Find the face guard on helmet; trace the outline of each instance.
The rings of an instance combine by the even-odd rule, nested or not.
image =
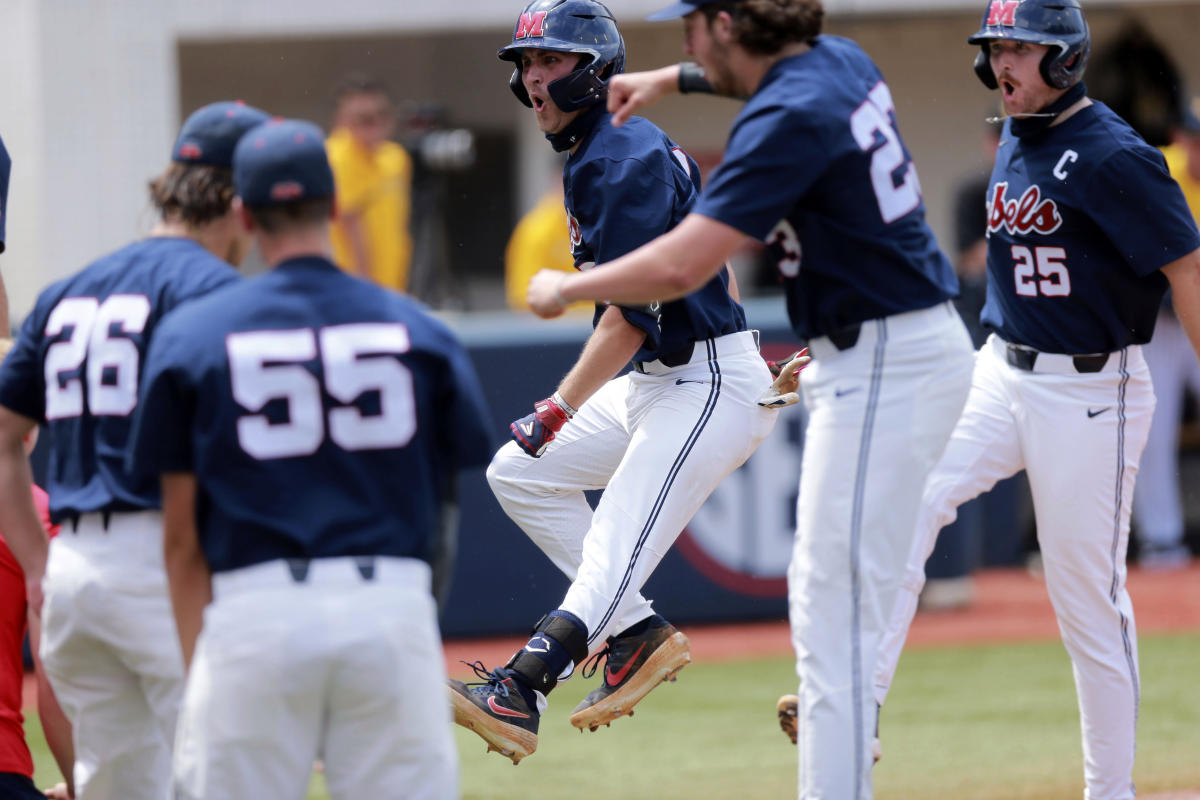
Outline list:
[[[1040,63],[1040,72],[1047,85],[1056,89],[1066,89],[1080,80],[1086,67],[1090,48],[1090,35],[1079,0],[990,0],[984,12],[980,30],[968,39],[968,44],[980,44],[981,50],[974,60],[974,70],[984,85],[993,90],[998,88],[998,82],[990,64],[988,42],[1001,39],[1049,46],[1050,50]]]
[[[515,26],[511,43],[497,52],[500,59],[515,62],[516,67],[509,81],[510,89],[525,106],[533,107],[522,81],[522,50],[538,49],[587,55],[571,73],[547,84],[548,94],[561,111],[568,112],[588,107],[601,101],[607,93],[609,79],[624,70],[625,51],[623,41],[611,12],[601,3],[594,0],[533,0],[522,12]]]

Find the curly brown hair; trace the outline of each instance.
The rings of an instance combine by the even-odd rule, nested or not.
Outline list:
[[[201,225],[219,218],[229,211],[235,193],[230,169],[215,166],[188,164],[173,162],[163,174],[148,183],[151,200],[164,219],[181,221],[191,225]]]
[[[731,15],[737,43],[750,52],[761,55],[775,55],[787,45],[798,42],[810,43],[821,32],[824,15],[822,0],[744,0],[740,2],[719,2],[705,5],[701,8],[710,26],[718,13],[725,11]]]

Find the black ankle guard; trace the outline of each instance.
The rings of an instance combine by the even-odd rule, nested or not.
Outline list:
[[[588,654],[586,633],[580,626],[560,616],[545,615],[539,620],[530,633],[531,638],[538,634],[542,634],[560,644],[565,648],[573,663],[578,664],[585,660]],[[516,673],[530,686],[544,693],[548,693],[556,686],[559,673],[565,668],[566,664],[557,669],[547,663],[542,657],[526,648],[521,648],[504,667]]]

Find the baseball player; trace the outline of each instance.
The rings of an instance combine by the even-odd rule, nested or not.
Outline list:
[[[674,298],[707,280],[748,235],[767,244],[783,279],[795,334],[808,341],[814,362],[800,377],[809,416],[799,488],[797,536],[788,574],[792,635],[798,658],[800,793],[802,797],[870,798],[873,733],[878,716],[871,685],[877,646],[909,552],[922,484],[943,448],[967,394],[971,360],[969,336],[949,301],[957,283],[927,224],[916,171],[898,133],[890,90],[870,58],[850,40],[820,34],[823,10],[819,0],[747,0],[731,3],[690,0],[670,6],[650,19],[684,17],[686,51],[699,62],[615,79],[608,103],[619,123],[636,108],[677,89],[705,89],[747,100],[731,131],[724,158],[692,212],[672,231],[602,269],[571,277],[539,272],[529,288],[531,307],[552,317],[570,300],[605,297],[620,303]]]
[[[175,797],[188,800],[304,796],[314,759],[321,758],[332,798],[457,798],[457,763],[442,683],[445,677],[429,568],[438,520],[458,469],[485,465],[492,450],[482,390],[464,350],[449,330],[410,299],[340,271],[330,258],[334,184],[319,128],[304,121],[273,121],[249,132],[234,154],[234,179],[246,221],[271,271],[191,304],[165,321],[149,350],[133,450],[147,469],[162,475],[167,571],[188,677],[176,748]]]
[[[512,438],[492,459],[487,479],[505,511],[573,582],[560,606],[537,623],[529,643],[501,669],[476,669],[482,683],[450,682],[455,718],[516,763],[535,750],[539,718],[560,675],[595,654],[583,676],[588,677],[607,659],[602,682],[573,712],[571,724],[592,730],[626,713],[657,684],[672,677],[691,660],[687,637],[655,612],[639,590],[688,521],[723,478],[745,461],[775,424],[775,414],[755,401],[772,380],[738,300],[732,274],[722,265],[680,300],[664,304],[597,304],[593,332],[580,357],[555,392],[510,426]],[[520,101],[532,108],[552,147],[570,153],[562,175],[575,267],[603,273],[609,263],[675,226],[691,208],[701,183],[696,163],[651,122],[637,117],[620,129],[611,126],[603,101],[609,81],[622,70],[626,50],[610,10],[595,0],[535,0],[520,13],[511,41],[498,55],[517,64],[509,84]],[[594,513],[583,491],[604,488]],[[632,359],[633,372],[613,378]]]
[[[1107,107],[1088,98],[1082,79],[1089,52],[1089,31],[1078,0],[995,1],[985,8],[981,28],[967,41],[980,46],[974,69],[987,88],[999,90],[1007,116],[988,192],[988,295],[981,320],[994,332],[977,355],[969,399],[944,453],[925,486],[912,549],[876,671],[877,701],[884,701],[923,581],[922,567],[940,529],[955,518],[957,507],[1023,468],[1029,475],[1047,587],[1074,670],[1082,726],[1086,797],[1095,800],[1131,798],[1140,679],[1133,609],[1125,587],[1125,562],[1134,479],[1156,401],[1140,345],[1150,340],[1163,291],[1170,285],[1181,322],[1195,350],[1200,350],[1200,233],[1162,157]]]
[[[132,476],[124,462],[144,354],[163,314],[187,301],[239,279],[234,267],[249,245],[232,211],[231,156],[238,138],[267,115],[243,104],[217,103],[198,110],[183,124],[168,169],[151,184],[151,198],[162,215],[149,237],[96,260],[80,272],[44,289],[24,324],[17,344],[0,368],[0,527],[25,573],[30,606],[44,615],[41,654],[47,673],[73,729],[77,798],[162,798],[167,796],[173,735],[182,686],[182,664],[166,591],[157,485]],[[49,439],[48,491],[52,518],[63,530],[49,547],[29,494],[30,472],[20,441],[39,423]]]

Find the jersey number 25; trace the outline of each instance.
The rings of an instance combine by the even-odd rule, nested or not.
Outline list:
[[[301,456],[315,453],[325,439],[326,429],[321,383],[305,364],[318,359],[318,339],[325,389],[335,401],[345,404],[328,411],[328,436],[334,443],[346,451],[405,447],[417,430],[412,372],[394,356],[411,349],[407,326],[397,323],[356,323],[328,327],[315,331],[311,328],[246,332],[229,335],[227,342],[233,396],[237,403],[251,412],[259,412],[272,400],[283,400],[287,403],[288,422],[273,424],[265,414],[255,413],[241,417],[237,422],[238,441],[245,452],[260,460]],[[378,393],[380,413],[365,416],[352,402],[368,391]]]

